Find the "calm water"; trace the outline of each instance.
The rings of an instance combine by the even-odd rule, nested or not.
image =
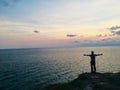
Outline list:
[[[35,87],[39,86],[42,87],[51,84],[61,82],[66,82],[76,78],[78,75],[79,74],[85,72],[90,72],[90,62],[89,57],[84,57],[83,54],[89,54],[91,50],[94,50],[96,54],[97,53],[101,53],[105,54],[102,56],[98,56],[96,61],[97,67],[97,71],[100,72],[120,72],[120,47],[84,47],[80,48],[62,48],[42,49],[24,49],[4,50],[0,50],[0,90],[31,90]]]

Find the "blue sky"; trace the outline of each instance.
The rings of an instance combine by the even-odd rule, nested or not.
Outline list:
[[[119,6],[120,1],[118,0],[0,0],[0,39],[1,45],[0,43],[0,48],[23,48],[52,47],[83,46],[107,46],[120,45],[120,16],[120,4]]]

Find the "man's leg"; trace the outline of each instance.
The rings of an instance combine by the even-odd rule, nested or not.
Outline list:
[[[96,73],[96,65],[95,64],[93,65],[94,69],[94,73]]]
[[[93,73],[93,65],[91,63],[91,73]]]

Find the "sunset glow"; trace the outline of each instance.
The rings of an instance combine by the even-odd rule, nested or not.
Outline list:
[[[120,45],[120,4],[119,6],[120,1],[118,0],[0,0],[0,48],[31,48],[52,47],[83,46],[100,46],[109,45],[107,46],[116,45]]]

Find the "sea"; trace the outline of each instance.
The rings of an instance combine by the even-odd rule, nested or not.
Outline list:
[[[118,46],[107,46],[103,47],[83,47],[63,48],[44,48],[24,49],[1,49],[0,52],[0,90],[33,90],[36,88],[38,88],[45,87],[45,86],[57,83],[69,82],[69,81],[73,80],[78,77],[79,74],[87,72],[89,73],[90,71],[90,57],[88,56],[82,56],[85,54],[90,54],[92,50],[93,51],[97,54],[103,53],[102,54],[104,55],[100,56],[97,56],[96,58],[96,62],[97,72],[101,73],[112,72],[110,73],[115,73],[120,72],[120,47]]]

